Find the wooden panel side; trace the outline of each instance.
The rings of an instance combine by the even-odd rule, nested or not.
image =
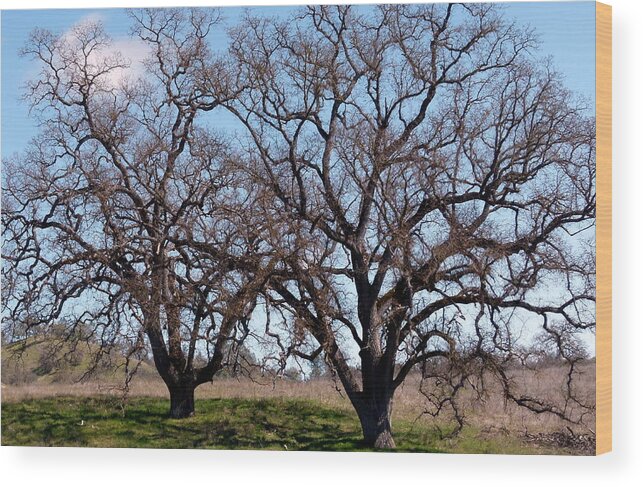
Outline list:
[[[608,452],[612,449],[612,268],[612,212],[611,208],[612,190],[612,48],[612,15],[611,6],[596,2],[596,110],[597,162],[596,185],[597,189],[596,254],[597,263],[596,342],[596,454]]]

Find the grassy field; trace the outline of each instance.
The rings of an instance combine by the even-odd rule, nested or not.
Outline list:
[[[350,411],[326,407],[315,401],[299,399],[203,399],[198,402],[198,412],[194,417],[183,420],[167,419],[167,402],[158,398],[146,397],[133,398],[123,414],[119,401],[109,396],[90,397],[54,397],[2,403],[2,445],[168,448],[365,451],[361,443],[359,423]],[[399,452],[550,454],[579,453],[564,449],[535,444],[509,436],[489,435],[477,428],[467,427],[457,439],[442,439],[436,429],[424,423],[397,418],[393,424]]]
[[[49,372],[42,368],[46,351],[42,343],[32,342],[17,362],[5,348],[2,355],[2,445],[173,448],[254,449],[351,451],[363,450],[359,422],[348,400],[330,379],[304,381],[219,378],[198,388],[196,392],[196,416],[185,420],[172,420],[167,417],[169,402],[167,389],[148,363],[132,382],[127,403],[122,403],[122,371],[107,367],[89,381],[77,382],[84,363]],[[457,438],[443,439],[439,430],[448,431],[450,425],[423,414],[426,400],[418,392],[418,377],[412,376],[396,392],[393,413],[393,428],[398,451],[417,452],[541,454],[593,454],[593,436],[577,428],[571,433],[568,424],[552,415],[538,415],[504,401],[499,391],[492,392],[483,404],[472,399],[466,406],[467,425]],[[528,390],[552,397],[559,395],[566,376],[555,367],[534,371],[519,371],[519,380]],[[594,388],[594,366],[588,364],[580,379],[582,388],[592,399]]]

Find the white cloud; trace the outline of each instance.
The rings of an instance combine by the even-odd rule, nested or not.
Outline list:
[[[114,71],[110,76],[110,81],[117,83],[126,78],[136,78],[145,74],[145,68],[143,62],[148,56],[150,52],[149,46],[139,39],[129,38],[121,38],[113,40],[110,48],[111,54],[118,52],[129,61],[129,69]]]
[[[102,80],[114,86],[119,84],[126,79],[133,79],[145,74],[145,69],[143,62],[150,52],[149,46],[138,38],[124,37],[113,38],[108,47],[94,52],[89,56],[88,61],[92,64],[98,64],[105,59],[113,56],[119,53],[129,64],[129,68],[117,69],[113,70],[108,74],[102,77]],[[93,13],[84,17],[62,34],[61,39],[64,42],[68,42],[72,46],[78,42],[75,33],[77,29],[81,28],[85,25],[105,22],[105,18],[103,14],[97,13]]]

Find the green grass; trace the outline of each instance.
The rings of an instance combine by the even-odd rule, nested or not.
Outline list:
[[[359,422],[351,412],[331,409],[311,401],[299,400],[202,399],[197,402],[197,414],[191,418],[176,421],[167,417],[168,402],[162,399],[141,397],[132,398],[124,414],[117,400],[107,397],[78,398],[74,397],[57,397],[2,404],[2,445],[163,448],[300,450],[351,451],[368,451],[361,442]],[[393,426],[399,452],[504,453],[524,454],[533,453],[558,453],[534,448],[514,438],[487,438],[473,428],[466,428],[456,440],[441,439],[436,429],[408,420],[399,420]]]

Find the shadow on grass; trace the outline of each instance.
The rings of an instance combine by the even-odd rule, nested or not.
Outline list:
[[[228,449],[311,450],[324,451],[369,451],[362,442],[359,424],[356,417],[348,411],[330,409],[312,401],[290,400],[211,399],[198,401],[196,416],[176,421],[167,417],[167,401],[155,398],[136,398],[131,400],[124,413],[117,400],[106,397],[76,398],[61,397],[4,404],[2,418],[2,445],[80,446],[103,447]],[[421,444],[415,441],[401,441],[397,451],[435,452],[439,450],[429,445]]]

